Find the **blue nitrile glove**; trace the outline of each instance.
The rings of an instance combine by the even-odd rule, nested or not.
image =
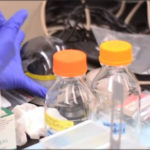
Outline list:
[[[7,21],[5,19],[2,14],[1,12],[0,15],[0,63],[0,67],[2,66],[3,69],[0,68],[0,89],[23,89],[29,92],[37,95],[43,97],[45,97],[45,95],[47,91],[47,89],[40,85],[35,82],[29,78],[25,75],[22,67],[22,63],[20,55],[20,50],[21,44],[24,39],[24,32],[19,29],[27,17],[28,13],[26,10],[20,10],[12,17]],[[9,42],[9,46],[8,44]]]
[[[8,64],[13,57],[14,57],[15,53],[14,41],[16,41],[13,39],[16,39],[16,35],[17,35],[21,25],[22,25],[24,21],[27,16],[27,14],[23,13],[25,14],[19,17],[21,17],[20,20],[14,20],[17,18],[13,17],[8,21],[4,20],[6,19],[4,18],[2,13],[0,11],[0,74]]]

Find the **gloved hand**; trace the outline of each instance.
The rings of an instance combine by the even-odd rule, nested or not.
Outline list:
[[[21,10],[19,11],[7,21],[5,19],[1,12],[0,15],[0,63],[0,89],[19,89],[17,88],[23,89],[29,92],[37,95],[43,97],[45,97],[45,95],[47,91],[47,89],[38,84],[26,76],[23,71],[21,58],[20,55],[20,50],[21,44],[24,38],[24,33],[20,28],[23,23],[27,17],[28,13],[26,10]]]
[[[15,54],[15,50],[14,41],[15,41],[19,30],[21,25],[22,25],[27,16],[27,14],[22,15],[22,19],[20,15],[20,20],[16,20],[15,16],[10,19],[7,22],[3,16],[3,15],[0,11],[0,40],[1,38],[0,43],[0,72],[4,70],[4,69],[8,64],[12,58],[12,56],[13,58]]]

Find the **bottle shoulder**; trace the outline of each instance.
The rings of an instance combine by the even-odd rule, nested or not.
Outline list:
[[[61,101],[62,99],[62,101],[66,100],[66,104],[68,100],[70,100],[74,99],[75,102],[77,100],[75,99],[80,97],[82,99],[86,98],[86,100],[88,95],[92,95],[92,93],[89,89],[87,85],[83,79],[81,78],[69,79],[63,78],[65,79],[58,78],[52,86],[48,91],[46,95],[46,100],[51,101],[53,101],[54,98],[56,101]]]
[[[64,88],[66,88],[68,86],[85,86],[83,85],[84,81],[82,79],[78,78],[57,78],[53,84],[49,89],[48,91],[58,90]]]
[[[95,89],[104,90],[113,91],[113,86],[114,82],[117,82],[123,85],[123,86],[126,91],[130,91],[137,90],[135,91],[140,92],[140,87],[138,83],[138,81],[135,77],[134,74],[133,74],[129,71],[127,70],[129,69],[120,69],[116,70],[112,69],[113,70],[108,70],[108,68],[106,69],[101,69],[97,74],[93,80],[91,84],[91,89]]]

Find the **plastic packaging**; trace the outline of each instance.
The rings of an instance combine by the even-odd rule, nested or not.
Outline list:
[[[88,119],[88,118],[91,114],[91,110],[93,109],[94,110],[95,101],[96,102],[93,95],[86,85],[83,79],[83,77],[87,70],[87,57],[85,53],[81,51],[77,50],[62,50],[62,51],[55,53],[53,59],[53,70],[56,75],[57,75],[55,83],[52,86],[49,90],[46,96],[45,107],[45,117],[48,131],[47,133],[49,134],[66,129],[75,125]]]
[[[129,70],[133,72],[134,73],[141,75],[149,75],[150,73],[150,65],[149,61],[150,51],[149,52],[150,35],[148,34],[134,34],[126,33],[115,31],[108,29],[92,25],[92,30],[96,40],[99,45],[101,43],[108,40],[123,40],[127,41],[131,43],[133,48],[133,55],[134,59],[132,63],[129,67]],[[96,57],[95,59],[97,59]]]
[[[111,133],[109,139],[110,137],[110,148],[116,148],[114,149],[124,148],[126,141],[130,141],[130,145],[128,145],[128,148],[137,148],[134,141],[138,139],[137,135],[139,127],[139,110],[140,88],[137,81],[133,75],[128,69],[128,65],[132,62],[132,45],[125,41],[113,40],[111,41],[107,41],[102,43],[100,47],[100,55],[99,59],[102,65],[103,64],[102,68],[95,77],[91,85],[91,89],[96,96],[100,103],[97,109],[97,113],[95,117],[96,121],[110,128]],[[132,138],[134,134],[134,139]]]
[[[150,137],[150,95],[146,96],[145,96],[141,102],[141,116],[140,114],[141,118],[140,117],[141,124],[140,124],[141,126],[139,132],[140,141],[142,145],[148,149],[150,149],[150,139],[149,141]]]
[[[40,141],[43,146],[43,149],[103,149],[108,147],[108,141],[106,140],[109,136],[109,130],[105,127],[101,125],[99,125],[94,122],[90,120],[88,120],[86,121],[81,123],[71,128],[67,129],[63,131],[50,136],[44,138]]]

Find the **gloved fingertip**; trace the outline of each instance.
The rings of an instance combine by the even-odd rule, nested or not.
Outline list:
[[[46,96],[46,92],[47,94],[48,89],[37,83],[25,75],[24,78],[23,77],[21,83],[22,81],[22,88],[30,93],[31,93],[40,97],[45,98]]]
[[[32,90],[33,94],[35,94],[40,97],[45,98],[46,96],[46,94],[48,90],[46,88],[42,87],[39,89],[41,91],[37,91],[33,92]]]
[[[30,91],[34,94],[42,98],[45,98],[46,96],[47,91],[49,90],[44,87],[40,85],[35,88],[32,86],[32,89]]]
[[[26,9],[22,9],[18,11],[17,11],[15,15],[15,16],[20,18],[21,16],[23,19],[24,20],[28,17],[29,13],[28,15],[28,10]]]
[[[16,34],[16,31],[17,33],[24,22],[28,15],[28,11],[26,9],[22,9],[18,11],[7,21],[5,28],[7,29],[11,29],[11,32],[14,34]]]
[[[21,26],[22,24],[28,16],[28,11],[26,9],[22,9],[18,11],[9,19],[11,24],[11,22],[20,23]]]
[[[46,94],[48,90],[46,88],[42,87],[40,91],[41,92],[39,92],[36,94],[43,98],[47,97],[46,96]]]

